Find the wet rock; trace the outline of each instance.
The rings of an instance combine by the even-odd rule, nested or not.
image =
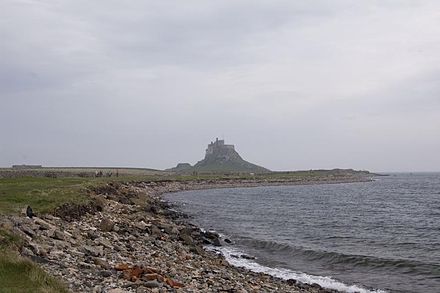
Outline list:
[[[241,258],[249,260],[255,260],[256,258],[255,257],[244,254],[240,255]]]
[[[214,245],[215,246],[221,246],[221,243],[219,234],[213,231],[202,231],[200,234],[203,239],[210,244]]]
[[[322,287],[320,285],[316,283],[312,283],[310,286],[310,287],[318,289],[322,289]]]
[[[212,240],[212,244],[215,246],[222,246],[219,238],[215,238]]]

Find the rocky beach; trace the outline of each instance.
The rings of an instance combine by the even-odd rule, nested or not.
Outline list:
[[[87,205],[67,204],[60,206],[51,214],[46,214],[30,218],[25,216],[2,216],[1,227],[11,230],[23,239],[21,254],[39,264],[45,271],[63,281],[72,292],[264,292],[336,292],[322,288],[316,284],[305,284],[292,280],[283,280],[261,273],[255,273],[245,269],[232,266],[219,254],[204,249],[206,245],[213,246],[226,245],[230,240],[221,238],[217,233],[204,231],[190,223],[186,215],[174,210],[162,199],[161,194],[186,190],[267,185],[333,183],[368,181],[371,177],[348,177],[344,178],[315,181],[279,181],[275,182],[248,180],[214,180],[135,182],[111,182],[85,191],[93,200]]]

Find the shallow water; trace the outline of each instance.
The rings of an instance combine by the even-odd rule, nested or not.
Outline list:
[[[224,234],[234,241],[234,245],[221,249],[236,265],[244,265],[256,270],[263,270],[287,278],[307,276],[310,282],[317,282],[324,286],[354,292],[361,288],[380,289],[392,292],[440,292],[440,173],[421,174],[393,174],[387,177],[379,177],[376,182],[323,185],[242,188],[190,191],[167,195],[167,199],[176,203],[178,208],[190,215],[194,223],[206,229],[212,229]],[[241,252],[258,257],[255,261],[233,259],[229,255]]]

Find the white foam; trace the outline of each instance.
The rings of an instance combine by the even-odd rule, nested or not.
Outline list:
[[[240,255],[244,253],[230,247],[208,247],[205,249],[212,251],[218,251],[223,254],[226,260],[232,265],[245,268],[258,273],[264,273],[286,280],[293,279],[303,283],[310,284],[316,283],[317,284],[324,288],[336,290],[349,293],[385,293],[388,291],[380,290],[371,290],[360,287],[356,285],[348,285],[333,279],[330,277],[310,275],[305,273],[292,271],[292,270],[280,268],[272,268],[261,265],[251,260],[240,258],[232,257],[232,255]]]

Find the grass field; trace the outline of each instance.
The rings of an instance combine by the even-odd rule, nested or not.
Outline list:
[[[7,214],[11,214],[18,213],[22,209],[29,205],[36,211],[43,213],[49,212],[61,204],[68,202],[84,203],[89,199],[82,190],[85,184],[88,180],[81,178],[57,178],[25,177],[21,178],[0,179],[0,213]]]

